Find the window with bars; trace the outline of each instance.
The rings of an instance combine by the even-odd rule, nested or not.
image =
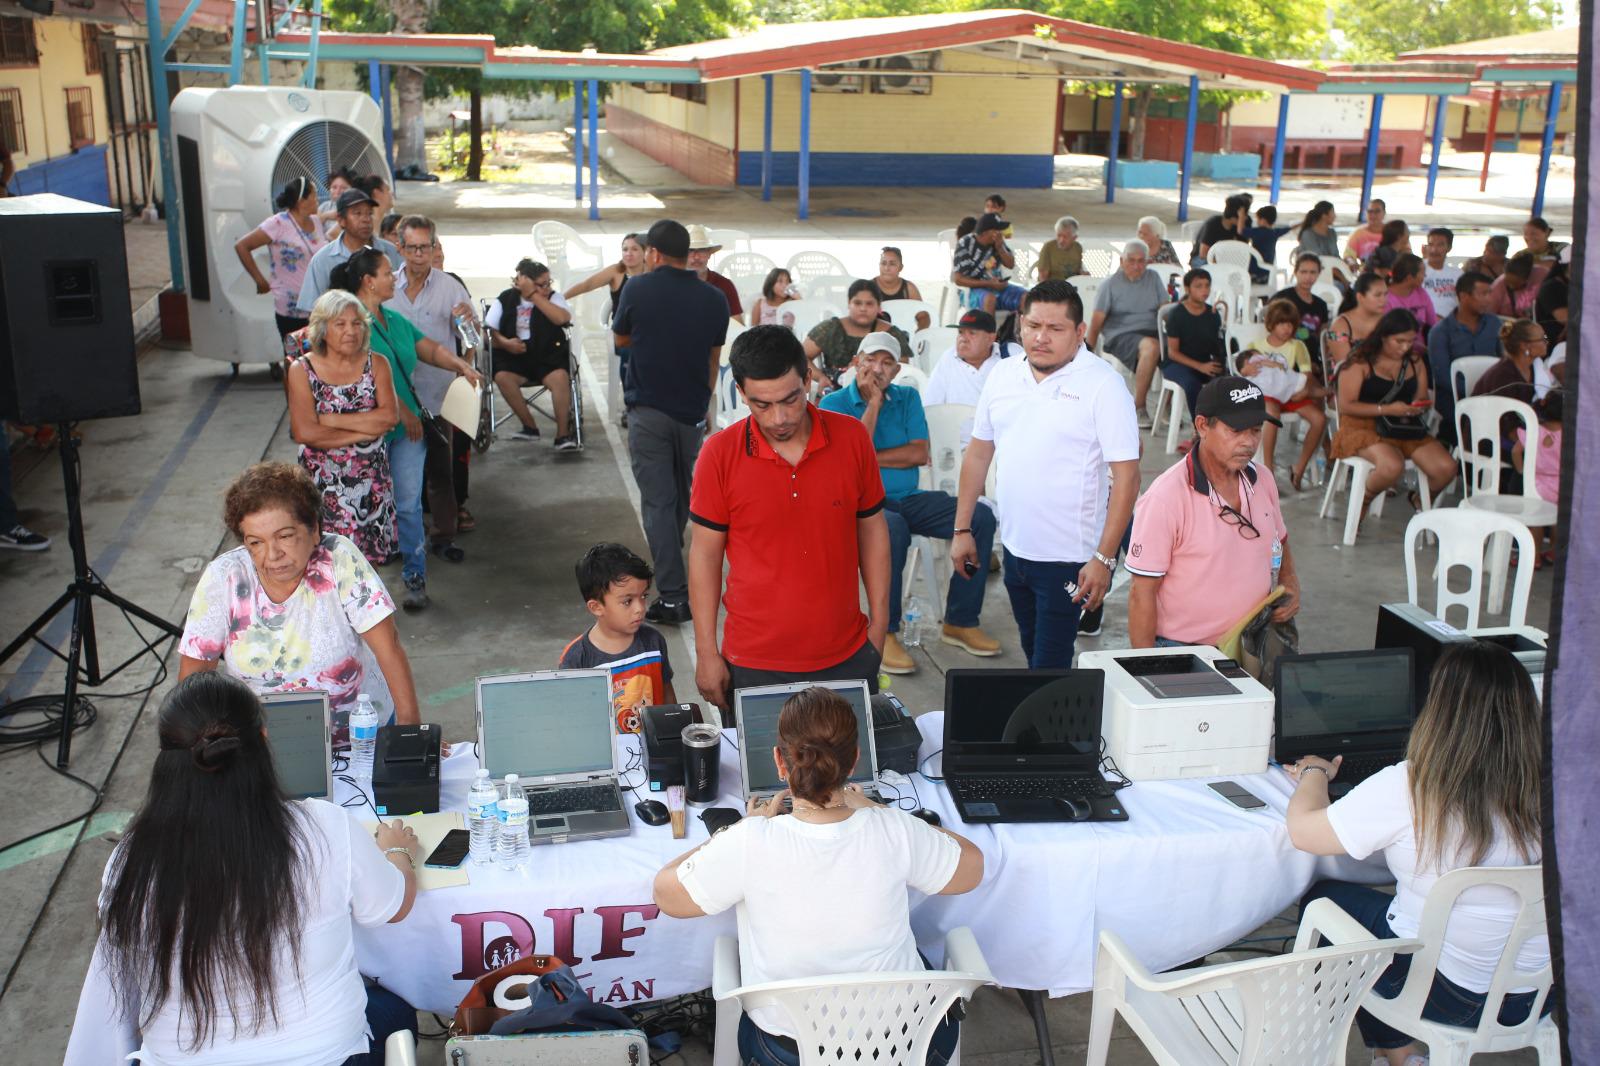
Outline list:
[[[0,17],[0,66],[38,66],[38,53],[35,36],[34,20],[27,18]]]
[[[95,133],[92,92],[88,87],[75,87],[65,89],[69,139],[74,148],[94,143]]]
[[[0,137],[11,152],[15,154],[25,154],[27,151],[20,90],[15,88],[0,88]]]
[[[84,64],[85,74],[96,75],[102,73],[102,55],[100,47],[101,32],[97,26],[89,23],[80,23],[84,56]]]

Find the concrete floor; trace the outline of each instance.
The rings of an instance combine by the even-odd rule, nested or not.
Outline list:
[[[571,562],[596,539],[618,539],[645,550],[619,434],[605,407],[604,367],[588,375],[592,417],[585,454],[558,458],[547,445],[499,444],[473,462],[472,505],[480,527],[462,540],[469,559],[459,567],[435,561],[430,576],[431,610],[398,618],[427,717],[458,737],[470,728],[472,679],[479,674],[553,664],[562,646],[587,623],[571,579]],[[243,467],[264,457],[292,459],[280,390],[257,365],[230,379],[227,365],[152,344],[140,353],[144,414],[82,426],[85,520],[89,559],[117,592],[169,619],[181,619],[199,570],[227,543],[219,513],[220,492]],[[930,280],[940,273],[933,233],[976,207],[982,190],[817,190],[810,223],[794,222],[790,200],[765,204],[747,191],[666,187],[607,189],[604,224],[587,223],[571,207],[570,187],[401,186],[402,204],[438,218],[450,262],[479,297],[495,293],[517,257],[532,251],[527,227],[539,217],[560,218],[614,247],[616,236],[664,215],[752,231],[760,249],[780,261],[802,247],[823,247],[863,270],[888,240],[905,246],[910,277]],[[58,1060],[95,933],[94,898],[115,834],[139,805],[154,751],[153,712],[171,681],[146,657],[92,695],[100,717],[74,739],[72,772],[105,791],[95,817],[0,854],[0,957],[8,966],[0,1003],[0,1026],[32,1032],[33,1061]],[[1370,646],[1375,604],[1406,596],[1400,546],[1408,508],[1399,499],[1348,549],[1338,545],[1339,522],[1315,517],[1321,494],[1308,492],[1284,502],[1305,592],[1300,636],[1307,651]],[[58,539],[49,554],[0,554],[0,637],[8,639],[64,589],[71,575],[57,457],[25,448],[15,454],[17,491],[25,523]],[[56,774],[25,749],[0,758],[0,801],[9,840],[17,840],[88,808],[88,788]],[[1075,213],[1090,237],[1122,237],[1141,213],[1171,216],[1170,197],[1126,192],[1108,209],[1091,189],[1017,192],[1010,212],[1027,234],[1043,233],[1057,214]],[[1037,1062],[1031,1027],[1016,997],[987,992],[977,998],[968,1027],[967,1062]],[[1440,209],[1469,202],[1474,224],[1514,229],[1524,215],[1525,181],[1506,173],[1483,199],[1468,196],[1469,175],[1458,173],[1442,180]],[[918,651],[919,674],[896,681],[895,690],[917,712],[940,706],[943,670],[980,664],[956,649],[935,645]],[[60,664],[40,648],[0,665],[0,702],[61,690]],[[1089,996],[1054,1000],[1049,1011],[1057,1054],[1064,1063],[1083,1055]],[[992,666],[1017,666],[1016,631],[997,581],[990,584],[983,623],[1006,649]],[[113,665],[141,648],[141,639],[110,609],[97,612],[103,659]],[[1414,219],[1450,217],[1424,214],[1414,182],[1403,178],[1390,194],[1391,214]],[[1081,647],[1117,647],[1125,641],[1124,591],[1112,598],[1104,635]],[[1353,217],[1351,188],[1324,189],[1290,185],[1289,204],[1330,195]],[[1548,628],[1549,570],[1536,574],[1530,623]],[[158,273],[164,246],[141,235],[129,251]],[[1119,1064],[1151,1061],[1123,1030],[1111,1060]],[[1557,234],[1569,229],[1570,186],[1552,191]],[[1146,485],[1170,460],[1153,446],[1142,462]],[[678,633],[669,640],[679,670],[692,670],[692,656]],[[1209,206],[1223,190],[1204,188],[1194,198]],[[885,210],[885,217],[863,218],[846,210]],[[709,1061],[702,1049],[690,1046],[688,1061]],[[49,634],[61,646],[66,628],[59,621]],[[149,694],[118,697],[146,685]]]

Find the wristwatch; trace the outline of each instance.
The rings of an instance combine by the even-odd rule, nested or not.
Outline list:
[[[1110,572],[1114,572],[1117,564],[1115,557],[1108,557],[1097,550],[1093,552],[1094,559],[1102,563]]]

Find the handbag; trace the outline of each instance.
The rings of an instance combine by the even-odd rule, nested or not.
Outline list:
[[[1428,437],[1427,428],[1419,415],[1392,416],[1380,414],[1375,420],[1375,427],[1379,436],[1401,441],[1417,441]],[[1406,381],[1410,358],[1402,359],[1400,371],[1393,385],[1379,402],[1380,406],[1393,402],[1398,396]]]
[[[450,1026],[451,1036],[487,1035],[494,1023],[515,1011],[496,1004],[496,992],[507,979],[526,978],[523,982],[513,980],[507,989],[508,994],[526,995],[531,999],[541,978],[567,966],[559,957],[529,954],[478,977],[459,1003]]]

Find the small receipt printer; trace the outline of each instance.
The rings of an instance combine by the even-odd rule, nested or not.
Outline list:
[[[648,786],[651,792],[660,792],[671,786],[685,784],[683,758],[682,732],[684,728],[699,721],[698,705],[691,703],[668,705],[654,705],[646,707],[643,714],[643,730]]]
[[[438,812],[440,808],[440,773],[442,732],[436,724],[423,723],[410,725],[394,724],[380,727],[377,735],[372,773],[372,785],[374,804],[379,815],[389,817]]]
[[[909,775],[917,770],[917,755],[922,739],[921,734],[910,714],[901,701],[891,693],[880,693],[871,697],[872,723],[878,768]]]

